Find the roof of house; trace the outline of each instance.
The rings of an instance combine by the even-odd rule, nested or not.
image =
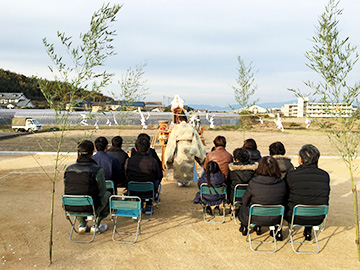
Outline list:
[[[0,99],[4,99],[15,98],[25,97],[26,98],[23,93],[19,93],[7,92],[0,92]]]

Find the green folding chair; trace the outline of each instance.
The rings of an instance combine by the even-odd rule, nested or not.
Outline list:
[[[66,217],[69,221],[72,226],[72,228],[70,234],[70,239],[72,242],[85,243],[90,243],[94,240],[95,236],[95,229],[93,234],[92,235],[92,239],[87,241],[74,240],[72,237],[73,236],[73,232],[78,233],[78,232],[75,227],[77,219],[77,217],[83,217],[87,219],[87,220],[91,220],[95,221],[96,219],[95,209],[92,197],[87,195],[63,195],[62,198],[62,202],[63,208],[65,212]],[[80,207],[87,207],[89,208],[89,212],[76,212],[70,211],[68,210],[68,206],[73,208]],[[74,217],[73,221],[71,221],[71,217]],[[96,226],[96,224],[94,221],[94,225]]]
[[[135,243],[137,240],[140,233],[141,211],[141,200],[139,197],[135,196],[116,195],[112,195],[109,199],[109,204],[111,219],[113,221],[114,225],[112,237],[113,241],[117,243]],[[133,219],[137,220],[137,228],[136,233],[126,232],[121,232],[117,231],[118,219],[120,217],[129,217]],[[135,241],[130,241],[116,240],[115,237],[116,234],[135,235]]]
[[[248,186],[248,184],[238,184],[234,187],[234,191],[233,202],[231,206],[231,214],[230,219],[233,218],[235,223],[236,224],[240,226],[240,223],[237,222],[235,211],[237,205],[242,204],[242,198],[245,193]]]
[[[140,182],[130,181],[127,188],[129,197],[130,196],[137,196],[141,198],[142,202],[146,202],[144,203],[151,201],[151,208],[150,213],[146,214],[148,213],[145,212],[146,215],[150,215],[151,216],[147,219],[143,219],[146,220],[151,220],[154,210],[153,203],[154,205],[155,193],[154,184],[151,182]]]
[[[108,190],[112,190],[111,194],[113,195],[117,194],[115,192],[115,186],[113,181],[111,180],[106,180],[105,182],[107,191]]]
[[[162,185],[160,181],[158,189],[158,194],[157,192],[158,195],[156,199],[155,197],[156,203],[156,208],[158,208],[159,207],[160,197]]]
[[[291,243],[293,251],[298,254],[318,254],[320,251],[318,240],[318,236],[325,228],[326,218],[328,214],[328,205],[303,205],[299,204],[294,207],[292,215],[292,219],[289,228],[289,236]],[[310,242],[295,242],[293,238],[294,238],[295,227],[312,227],[314,234],[314,239]],[[296,216],[307,217],[321,216],[325,216],[323,220],[320,224],[316,225],[304,225],[295,223]],[[298,251],[302,245],[307,244],[313,244],[315,241],[317,246],[317,251],[311,252]],[[296,250],[294,244],[298,244],[299,245]]]
[[[255,252],[275,253],[277,250],[276,234],[282,229],[284,213],[284,206],[280,205],[271,205],[253,204],[250,208],[249,213],[248,230],[247,234],[246,241],[248,241],[250,245],[250,249]],[[273,240],[269,241],[265,241],[253,240],[251,238],[251,228],[258,225],[251,219],[255,216],[268,217],[280,216],[280,222],[276,224],[272,224],[269,228],[273,234]],[[274,243],[274,250],[257,250],[262,243]],[[254,243],[260,243],[255,250],[252,245]]]
[[[227,197],[227,189],[225,183],[223,186],[219,187],[209,187],[206,182],[200,185],[200,198],[202,203],[203,211],[203,219],[205,222],[212,223],[224,223],[225,221],[225,215],[226,213],[225,204]],[[207,205],[204,203],[203,198],[204,195],[224,195],[223,208],[222,215],[222,220],[220,221],[216,221],[215,218],[217,217],[216,215],[212,216],[207,213],[206,209]]]

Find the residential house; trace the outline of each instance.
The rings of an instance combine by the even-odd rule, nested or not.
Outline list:
[[[0,108],[16,109],[25,108],[34,108],[35,106],[31,100],[26,97],[23,93],[22,93],[21,93],[2,92],[1,94],[0,92]]]

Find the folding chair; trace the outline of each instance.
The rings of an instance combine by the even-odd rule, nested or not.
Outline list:
[[[141,211],[141,199],[136,196],[112,195],[109,199],[109,204],[111,219],[113,221],[114,225],[112,238],[114,242],[119,243],[135,243],[137,240],[140,233]],[[130,217],[137,220],[137,228],[136,233],[124,232],[117,232],[118,217]],[[118,234],[135,235],[135,241],[122,241],[114,239],[116,232]]]
[[[249,241],[250,249],[255,252],[275,253],[277,250],[276,234],[282,229],[283,219],[285,208],[281,205],[270,205],[254,204],[250,206],[249,214],[248,229],[246,240]],[[272,224],[269,228],[273,234],[273,241],[263,241],[253,240],[252,241],[250,231],[251,233],[251,226],[256,226],[258,225],[251,220],[253,216],[271,217],[278,216],[280,217],[280,222],[276,224]],[[252,247],[252,243],[274,243],[275,247],[274,250],[257,250]]]
[[[63,195],[62,198],[62,202],[66,217],[69,221],[72,226],[72,228],[70,234],[70,240],[73,242],[86,243],[90,243],[94,240],[95,236],[95,229],[93,234],[92,235],[92,239],[88,241],[85,241],[73,240],[72,237],[74,230],[77,234],[78,232],[75,227],[76,223],[77,217],[84,217],[88,220],[93,220],[93,221],[97,220],[96,219],[95,209],[92,197],[87,195]],[[82,206],[88,206],[91,211],[87,212],[77,212],[69,211],[67,210],[67,206],[77,207]],[[71,221],[71,216],[75,217],[73,221]],[[94,223],[95,227],[96,226],[95,221]]]
[[[230,219],[233,218],[234,218],[234,220],[235,224],[240,225],[237,221],[236,215],[235,213],[236,205],[238,204],[242,204],[242,198],[245,193],[248,186],[248,184],[237,184],[234,189],[233,203],[231,207],[231,214]]]
[[[151,201],[151,208],[150,215],[149,219],[145,219],[147,220],[151,220],[154,211],[153,202],[154,204],[155,195],[154,184],[151,182],[140,182],[130,181],[128,184],[128,195],[131,196],[136,196],[140,197],[142,201],[148,202]],[[143,193],[144,195],[141,194]]]
[[[212,223],[224,223],[225,221],[225,204],[227,197],[227,189],[225,183],[223,186],[219,187],[208,187],[207,183],[203,183],[200,187],[200,198],[202,202],[203,210],[203,218],[205,222]],[[203,195],[224,195],[223,208],[223,212],[221,216],[223,217],[222,221],[212,221],[207,213],[206,210],[207,205],[203,202]],[[216,216],[210,216],[213,218]]]
[[[293,251],[298,254],[318,254],[320,251],[318,240],[318,235],[325,229],[325,225],[326,219],[328,212],[328,205],[303,205],[299,204],[294,207],[292,215],[292,219],[289,228],[289,236],[291,243]],[[314,234],[314,239],[310,242],[295,242],[293,238],[293,234],[295,230],[295,227],[312,227]],[[309,217],[318,216],[325,216],[323,221],[317,225],[303,225],[295,223],[295,216]],[[313,244],[315,240],[317,247],[317,252],[302,252],[298,251],[300,247],[304,244]],[[296,251],[294,244],[299,244],[298,248]]]
[[[105,181],[106,185],[106,189],[108,190],[112,190],[112,195],[113,195],[117,194],[115,192],[115,186],[113,181],[111,180],[107,180]]]
[[[158,189],[158,194],[157,192],[158,196],[154,199],[156,199],[156,208],[160,207],[159,206],[160,198],[161,190],[162,186],[160,181]]]

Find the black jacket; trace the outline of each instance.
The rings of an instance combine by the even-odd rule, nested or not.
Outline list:
[[[159,172],[159,167],[157,161],[153,158],[149,156],[145,153],[141,153],[137,152],[134,156],[131,156],[128,160],[127,158],[125,169],[126,171],[127,183],[131,181],[146,182],[154,182],[161,179],[162,175],[160,171]]]
[[[228,200],[233,201],[234,191],[235,186],[238,184],[248,184],[251,178],[253,178],[255,171],[258,167],[258,163],[251,163],[249,162],[245,163],[235,162],[229,164],[229,173],[227,178],[226,183],[228,190]]]
[[[275,177],[258,175],[252,178],[249,183],[247,190],[242,199],[243,204],[240,209],[239,216],[241,223],[247,226],[248,222],[250,205],[255,204],[261,204],[270,205],[283,204],[286,197],[286,185],[284,180]],[[279,218],[275,217],[261,217],[257,216],[252,219],[257,225],[262,226],[266,226],[273,225],[278,222],[279,222]]]
[[[116,158],[119,162],[120,167],[120,171],[119,176],[120,174],[119,180],[117,184],[121,187],[124,187],[126,182],[125,170],[124,168],[126,160],[129,158],[127,153],[120,148],[116,147],[111,147],[107,152],[107,154],[111,156]]]
[[[148,156],[152,157],[156,160],[159,167],[159,169],[161,176],[158,180],[160,180],[161,181],[163,177],[163,173],[162,162],[159,158],[157,153],[156,153],[155,149],[152,148],[151,147],[147,153]],[[137,155],[135,154],[137,153],[135,149],[136,148],[132,148],[131,151],[131,156]]]
[[[328,205],[329,200],[330,188],[330,178],[328,173],[314,165],[300,165],[296,170],[288,172],[285,178],[288,190],[287,212],[286,217],[290,223],[293,209],[295,205],[299,204],[312,205]],[[323,216],[319,216],[315,217],[303,217],[295,221],[301,224],[317,225],[323,221]]]
[[[97,177],[96,179],[98,173],[101,168],[96,163],[93,159],[90,158],[85,160],[79,160],[75,163],[66,168],[64,175],[64,195],[88,195],[92,196],[94,203],[96,209],[100,204],[100,196],[104,195],[100,193],[98,186]],[[70,211],[79,212],[91,212],[92,207],[88,206],[86,207],[80,206],[68,206],[66,210]],[[105,193],[105,190],[101,191]],[[101,180],[104,181],[104,179]]]

